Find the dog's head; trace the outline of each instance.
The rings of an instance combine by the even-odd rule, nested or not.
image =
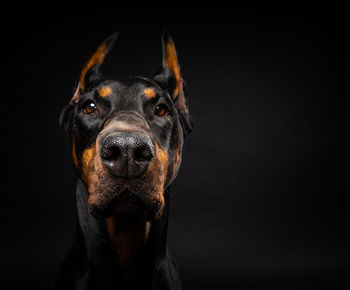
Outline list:
[[[181,161],[183,141],[184,135],[190,132],[192,127],[184,91],[184,86],[173,40],[165,30],[162,38],[163,48],[163,61],[161,69],[153,78],[134,77],[126,81],[109,78],[101,74],[99,69],[117,37],[116,33],[103,42],[82,69],[76,89],[70,102],[64,109],[60,117],[60,123],[68,133],[72,146],[72,152],[73,162],[77,173],[87,187],[89,193],[88,198],[88,203],[91,213],[96,217],[107,217],[113,214],[142,214],[150,221],[155,219],[161,215],[164,205],[164,190],[173,180],[178,172]]]

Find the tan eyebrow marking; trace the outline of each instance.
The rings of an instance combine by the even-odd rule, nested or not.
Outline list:
[[[106,97],[110,95],[112,91],[111,87],[107,86],[105,86],[101,87],[98,91],[98,94],[102,97]]]
[[[150,99],[151,98],[155,97],[156,93],[154,89],[152,88],[145,88],[144,91],[145,96]]]

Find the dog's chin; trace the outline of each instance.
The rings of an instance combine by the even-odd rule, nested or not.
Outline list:
[[[107,204],[98,206],[93,204],[89,205],[91,214],[94,218],[99,219],[103,219],[107,218],[111,216],[141,216],[147,221],[153,221],[157,219],[162,215],[162,211],[163,207],[161,202],[156,200],[149,201],[143,198],[127,189],[126,189],[115,197]]]

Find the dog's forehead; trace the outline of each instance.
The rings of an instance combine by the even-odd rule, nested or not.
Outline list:
[[[164,92],[153,80],[141,77],[134,77],[126,81],[114,80],[110,79],[106,80],[100,83],[94,88],[92,93],[99,96],[99,97],[107,99],[111,101],[122,101],[141,99],[137,97],[143,96],[146,99],[150,99],[158,97],[160,95],[164,95]]]

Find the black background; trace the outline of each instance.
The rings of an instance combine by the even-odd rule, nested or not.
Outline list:
[[[104,64],[102,71],[122,79],[132,75],[152,76],[161,65],[161,31],[166,25],[175,40],[184,78],[188,85],[190,105],[196,128],[186,141],[182,169],[174,184],[168,244],[177,260],[185,289],[344,289],[349,287],[348,277],[349,255],[348,203],[346,199],[349,189],[349,111],[348,80],[345,76],[348,64],[347,21],[344,7],[310,6],[291,4],[259,6],[252,2],[250,8],[234,7],[230,10],[188,10],[174,6],[158,11],[156,3],[136,13],[131,7],[105,7],[99,10],[93,5],[84,10],[62,14],[66,9],[53,6],[31,12],[22,6],[22,14],[2,11],[13,16],[2,22],[2,59],[3,65],[1,112],[3,166],[1,204],[2,289],[48,289],[72,239],[75,227],[74,210],[74,189],[75,179],[66,137],[58,124],[59,112],[71,97],[74,84],[84,63],[102,40],[115,31],[121,32],[115,47]]]

